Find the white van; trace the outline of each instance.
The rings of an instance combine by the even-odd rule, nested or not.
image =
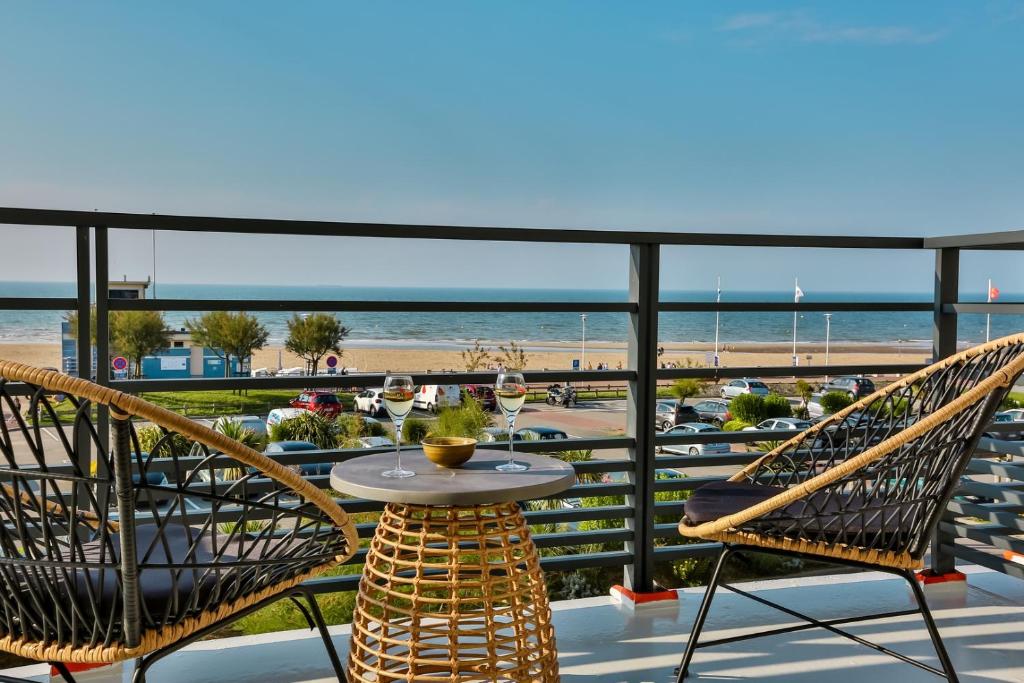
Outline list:
[[[459,384],[451,384],[447,385],[420,385],[416,390],[412,407],[434,413],[440,408],[457,407],[461,404],[461,393]]]
[[[279,408],[271,410],[268,415],[266,423],[269,427],[280,423],[288,419],[292,419],[307,411],[302,408],[292,408]]]

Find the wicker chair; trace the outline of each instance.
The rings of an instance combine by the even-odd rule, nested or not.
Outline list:
[[[957,678],[913,571],[920,567],[930,539],[984,429],[1024,368],[1024,334],[1000,339],[950,357],[873,393],[774,449],[726,481],[699,487],[686,502],[680,532],[686,537],[723,542],[723,548],[700,607],[676,678],[684,680],[695,649],[743,639],[821,627],[953,681]],[[918,610],[821,621],[719,582],[727,559],[749,551],[774,553],[889,572],[907,579],[915,596]],[[717,585],[778,609],[807,623],[734,638],[698,643]],[[921,612],[943,670],[935,668],[843,631],[836,625]]]
[[[28,658],[51,663],[71,683],[66,663],[105,663],[138,659],[134,681],[142,683],[152,662],[276,600],[291,598],[321,635],[339,680],[346,679],[314,597],[301,583],[352,557],[358,545],[353,523],[333,499],[291,469],[219,433],[138,398],[73,377],[0,360],[0,649]],[[163,435],[148,453],[141,450],[132,417],[160,426]],[[90,415],[97,404],[110,408],[112,445],[107,451]]]

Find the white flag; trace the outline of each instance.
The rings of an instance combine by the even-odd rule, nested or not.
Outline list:
[[[795,286],[795,291],[794,302],[798,304],[803,296],[804,298],[804,293],[797,283]]]

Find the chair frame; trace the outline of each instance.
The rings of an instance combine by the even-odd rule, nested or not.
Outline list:
[[[930,540],[986,425],[1024,368],[1024,335],[1014,335],[963,351],[901,379],[856,402],[782,444],[738,472],[729,481],[781,485],[786,489],[761,503],[705,523],[692,525],[684,518],[678,526],[683,537],[723,542],[723,547],[704,596],[679,667],[675,671],[677,683],[685,680],[694,652],[700,648],[820,627],[953,682],[958,679],[914,572],[922,566]],[[916,599],[916,609],[827,620],[819,620],[721,582],[722,571],[728,559],[754,551],[890,573],[907,580]],[[801,620],[803,624],[703,642],[698,642],[716,590],[720,586]],[[888,430],[883,428],[880,442],[836,456],[837,447],[826,429],[843,429],[851,415],[868,413],[871,408],[903,401],[917,401],[913,392],[931,381],[939,385],[933,410],[920,405],[922,412],[915,420],[891,418]],[[941,670],[837,628],[843,624],[921,613],[941,666]],[[846,527],[855,516],[865,527],[869,519],[884,531],[901,505],[913,505],[913,533],[888,533],[893,540],[866,542],[867,532],[851,533]],[[937,460],[943,452],[941,477],[931,470],[934,500],[916,489],[923,470],[911,468],[898,482],[884,480],[892,471],[903,472],[917,446]],[[858,481],[862,500],[869,501],[874,493],[889,486],[903,496],[902,502],[885,499],[856,512],[836,502],[843,486],[853,489]],[[802,482],[798,475],[779,474],[794,463],[789,457],[812,440]],[[956,420],[963,421],[954,426],[967,433],[922,447],[922,440]],[[828,457],[818,463],[813,451],[826,436]],[[801,525],[804,515],[817,521],[817,528]],[[773,522],[786,530],[770,534]],[[832,539],[823,533],[831,525]],[[791,506],[803,504],[799,513]],[[869,480],[877,489],[862,483]]]
[[[143,683],[152,663],[277,600],[291,599],[321,636],[338,680],[346,676],[312,591],[301,584],[350,559],[359,547],[355,524],[329,494],[302,478],[299,473],[224,435],[139,398],[75,377],[0,359],[0,416],[10,410],[15,428],[0,420],[0,453],[7,466],[0,465],[0,511],[14,529],[4,534],[4,585],[12,585],[13,598],[0,601],[0,650],[52,664],[68,683],[75,681],[64,662],[107,663],[136,659],[133,683]],[[144,477],[155,453],[143,457],[131,419],[145,420],[162,429],[163,436],[152,450],[171,457],[182,480],[163,486],[151,486]],[[39,415],[48,415],[72,465],[72,475],[50,473],[40,435]],[[137,548],[138,503],[154,503],[157,495],[173,496],[172,511],[153,513],[155,539],[142,549]],[[140,573],[148,570],[169,578],[172,592],[165,607],[149,609],[143,599]],[[173,437],[179,435],[201,446],[201,464],[186,474],[179,465]],[[167,546],[166,529],[181,523],[189,545],[184,558],[151,556]],[[68,436],[47,396],[60,393],[68,397],[76,408],[72,434]],[[90,418],[92,406],[108,407],[112,439],[107,450]],[[73,620],[69,622],[55,603],[53,617],[35,596],[41,585],[56,604],[61,590],[67,591]],[[34,468],[16,461],[11,432],[21,431],[36,462]],[[29,423],[16,410],[9,389],[20,382],[31,397]],[[238,520],[226,533],[213,516],[225,506],[238,511]],[[232,464],[251,469],[229,482],[217,482],[213,473]],[[95,579],[105,586],[104,571],[115,579],[113,604],[104,605]],[[89,560],[83,548],[82,536],[99,537],[99,560]],[[207,518],[185,510],[185,499],[205,500],[210,506]],[[209,560],[200,556],[199,543],[208,534],[214,540]],[[19,612],[18,581],[23,581],[30,609]],[[74,583],[78,586],[49,586],[49,573]],[[209,491],[195,477],[202,468],[210,473]],[[94,471],[82,468],[82,459],[94,455]],[[189,593],[181,582],[191,576],[193,583]],[[55,547],[69,554],[65,565]],[[33,637],[31,633],[50,633],[48,638]],[[21,527],[32,527],[33,537]]]

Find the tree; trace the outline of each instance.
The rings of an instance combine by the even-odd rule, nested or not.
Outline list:
[[[78,339],[78,311],[70,311],[65,315],[65,319],[69,324],[69,331],[72,337]],[[90,343],[94,345],[96,344],[97,321],[95,305],[90,310]],[[112,311],[108,313],[110,318],[116,316],[118,312]]]
[[[141,365],[143,357],[153,354],[169,344],[169,336],[162,313],[155,311],[122,311],[110,317],[110,336],[114,347],[134,364],[134,377],[139,379],[142,375]]]
[[[512,339],[507,347],[500,345],[497,348],[501,355],[497,358],[500,364],[505,370],[520,370],[525,369],[527,362],[527,356],[524,350]]]
[[[671,386],[671,392],[677,399],[682,400],[700,395],[705,390],[705,385],[696,379],[682,378],[675,381]]]
[[[481,346],[479,339],[477,339],[472,347],[468,347],[461,352],[461,356],[468,372],[471,372],[485,367],[492,358],[490,348]]]
[[[269,333],[256,317],[244,312],[211,311],[201,315],[198,320],[186,320],[186,326],[190,333],[194,343],[210,348],[219,357],[225,359],[225,377],[230,376],[232,357],[240,360],[251,357],[253,353],[266,345]]]
[[[319,361],[323,356],[332,351],[340,356],[342,352],[340,344],[351,332],[350,328],[345,327],[334,314],[324,313],[316,313],[302,316],[295,313],[287,323],[289,334],[284,347],[305,360],[310,374],[317,374]]]

